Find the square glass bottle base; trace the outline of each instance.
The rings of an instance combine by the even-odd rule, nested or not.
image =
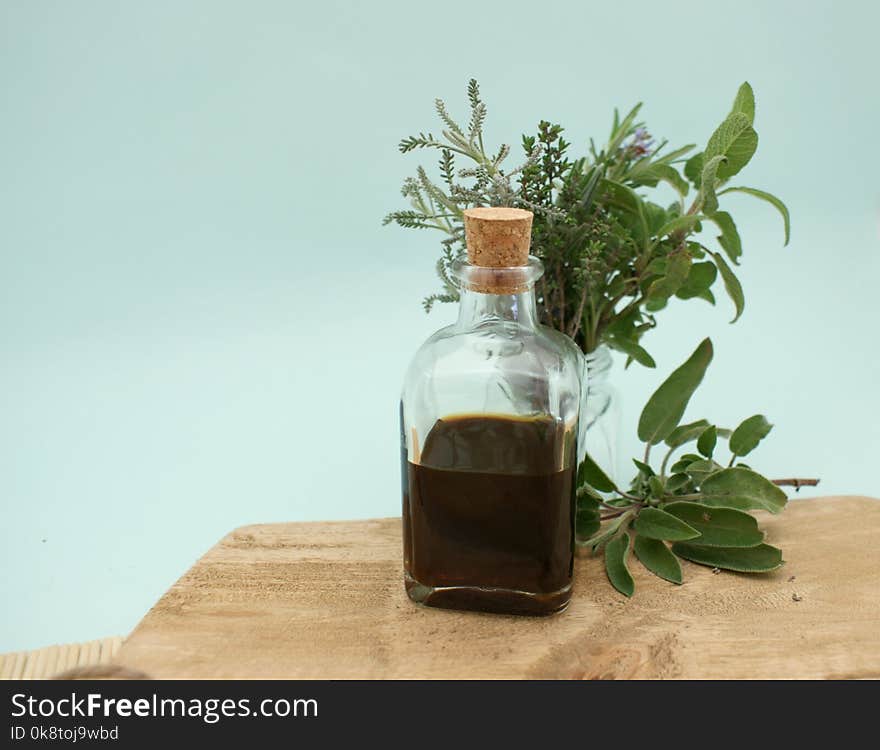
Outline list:
[[[492,613],[533,616],[546,616],[560,612],[568,606],[571,596],[571,584],[551,593],[536,593],[499,588],[487,588],[470,586],[433,587],[420,583],[405,572],[405,585],[408,596],[414,602],[427,606],[449,609],[479,611]]]

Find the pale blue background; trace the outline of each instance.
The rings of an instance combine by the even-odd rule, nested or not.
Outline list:
[[[419,300],[435,288],[436,236],[379,226],[385,212],[400,206],[399,183],[421,161],[433,164],[433,154],[401,157],[395,143],[415,130],[435,128],[431,100],[440,95],[462,116],[467,77],[478,76],[490,106],[488,139],[513,141],[542,117],[563,122],[579,148],[589,135],[605,137],[612,108],[643,100],[653,133],[702,143],[727,110],[738,83],[748,78],[758,94],[759,153],[741,179],[784,196],[793,212],[793,243],[783,250],[779,218],[763,204],[737,197],[735,211],[744,239],[747,312],[733,327],[730,304],[676,303],[646,341],[661,370],[618,372],[629,449],[635,449],[634,424],[645,396],[706,335],[713,336],[718,354],[692,411],[727,423],[761,410],[778,426],[753,462],[771,474],[821,475],[821,493],[880,494],[877,343],[880,224],[877,5],[865,2],[474,3],[64,2],[2,1],[0,8],[0,464],[4,558],[0,651],[126,632],[193,560],[230,528],[250,522],[361,517],[398,514],[397,395],[406,361],[422,339],[455,314],[450,306],[424,316]]]

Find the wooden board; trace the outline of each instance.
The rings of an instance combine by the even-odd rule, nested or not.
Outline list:
[[[630,601],[618,594],[606,582],[600,558],[578,558],[574,599],[564,614],[536,619],[439,610],[416,606],[407,599],[402,585],[400,519],[261,525],[238,528],[213,548],[161,598],[123,645],[117,660],[122,666],[162,678],[880,678],[880,500],[849,497],[794,501],[780,517],[762,517],[770,542],[782,546],[787,564],[774,573],[757,576],[725,573],[683,562],[686,583],[680,587],[656,579],[631,560],[637,591]]]

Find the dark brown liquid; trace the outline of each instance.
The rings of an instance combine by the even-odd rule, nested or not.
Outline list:
[[[404,509],[404,552],[408,591],[413,599],[435,606],[525,614],[548,614],[564,607],[569,600],[572,575],[574,540],[574,467],[572,442],[559,421],[546,417],[524,419],[481,415],[451,417],[437,421],[425,440],[419,463],[405,462]]]

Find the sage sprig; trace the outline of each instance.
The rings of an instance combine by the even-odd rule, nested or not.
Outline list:
[[[773,427],[762,414],[750,416],[733,429],[723,428],[705,419],[681,423],[692,395],[702,381],[713,355],[711,339],[704,339],[689,358],[666,378],[645,404],[638,423],[638,437],[645,445],[644,455],[633,460],[637,473],[627,489],[622,489],[587,455],[578,470],[576,531],[578,544],[595,552],[603,550],[608,579],[617,590],[630,597],[634,591],[634,582],[628,568],[630,549],[643,566],[661,578],[680,585],[683,579],[679,558],[720,569],[757,573],[771,571],[783,565],[782,551],[764,542],[764,535],[750,511],[765,510],[775,514],[785,509],[788,498],[779,485],[817,484],[817,480],[770,480],[739,459],[753,452]],[[726,440],[729,458],[720,464],[721,444]],[[662,455],[655,471],[653,460],[662,449]]]

